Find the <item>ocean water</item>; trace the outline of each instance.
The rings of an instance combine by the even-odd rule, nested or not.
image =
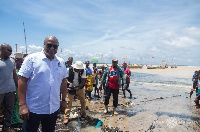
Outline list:
[[[192,75],[191,76],[191,78],[186,77],[176,76],[164,76],[157,74],[143,73],[137,72],[133,72],[131,78],[132,82],[137,86],[138,85],[144,84],[142,85],[160,86],[166,87],[181,88],[191,88],[192,83],[192,79],[191,81]]]
[[[131,118],[127,118],[128,122],[135,124],[126,128],[126,129],[130,130],[132,129],[136,131],[200,131],[200,110],[196,109],[194,101],[195,97],[195,91],[191,99],[189,98],[189,94],[192,87],[192,77],[195,70],[199,70],[200,67],[189,67],[185,66],[183,67],[179,67],[175,69],[170,68],[166,69],[131,69],[132,73],[130,87],[134,97],[132,100],[135,105],[131,108],[126,110],[135,113]],[[128,95],[128,92],[125,93]]]

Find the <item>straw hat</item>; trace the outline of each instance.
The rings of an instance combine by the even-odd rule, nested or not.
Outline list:
[[[72,65],[73,68],[80,69],[84,69],[83,64],[81,61],[76,61],[75,64]]]

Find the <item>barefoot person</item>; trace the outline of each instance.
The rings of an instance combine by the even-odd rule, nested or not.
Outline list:
[[[127,63],[123,63],[124,73],[126,78],[126,82],[127,86],[124,88],[123,88],[123,92],[124,98],[126,98],[125,91],[127,90],[130,94],[130,98],[132,98],[132,94],[129,88],[130,81],[131,71],[130,71],[128,67],[127,69]],[[121,86],[123,87],[123,85]]]
[[[113,104],[114,108],[113,109],[113,113],[114,115],[118,115],[117,111],[116,110],[118,103],[118,99],[119,89],[121,85],[121,78],[122,80],[122,86],[123,84],[125,88],[126,86],[126,82],[125,75],[123,69],[118,66],[118,59],[113,59],[112,61],[112,65],[109,69],[109,67],[107,67],[102,77],[101,82],[102,84],[106,79],[106,83],[105,85],[106,89],[107,93],[106,91],[105,104],[104,102],[105,106],[105,110],[104,112],[105,114],[108,112],[108,108],[109,100],[112,92],[113,96]]]
[[[25,59],[20,69],[19,74],[18,88],[19,102],[19,110],[20,118],[24,120],[24,124],[26,124],[26,130],[29,132],[37,132],[41,121],[41,123],[43,132],[54,132],[59,108],[62,110],[66,108],[66,101],[65,101],[67,89],[66,90],[67,84],[67,79],[66,81],[67,75],[66,68],[64,62],[64,60],[54,54],[58,53],[57,52],[59,44],[58,39],[54,36],[47,36],[44,41],[43,50],[39,52],[28,55]],[[59,96],[61,90],[63,100],[60,102]]]

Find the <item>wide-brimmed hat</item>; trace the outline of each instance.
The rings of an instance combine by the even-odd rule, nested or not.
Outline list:
[[[80,69],[84,69],[83,64],[81,61],[76,61],[75,64],[72,65],[73,68]]]
[[[115,58],[111,60],[114,62],[117,62],[118,60],[119,59]]]

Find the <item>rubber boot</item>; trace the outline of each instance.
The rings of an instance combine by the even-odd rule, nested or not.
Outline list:
[[[105,107],[104,114],[108,113],[108,105],[105,105]]]
[[[113,113],[114,115],[118,115],[117,111],[116,110],[117,107],[114,107],[113,109]]]

